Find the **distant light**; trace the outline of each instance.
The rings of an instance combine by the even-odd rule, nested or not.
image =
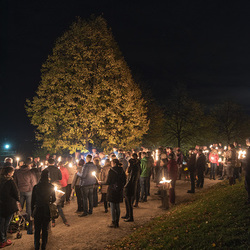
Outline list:
[[[9,149],[10,147],[9,143],[8,145],[7,143],[4,147],[6,148],[4,149]]]

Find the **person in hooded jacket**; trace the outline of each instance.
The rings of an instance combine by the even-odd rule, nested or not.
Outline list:
[[[7,231],[11,220],[14,213],[18,211],[17,202],[19,202],[20,201],[17,187],[12,177],[14,173],[14,168],[10,165],[12,164],[6,164],[2,170],[0,177],[0,248],[7,246],[12,244],[11,240],[7,239]]]
[[[123,200],[123,188],[126,182],[126,176],[124,171],[120,164],[118,159],[113,159],[111,162],[111,167],[112,167],[109,171],[106,184],[109,185],[108,188],[107,198],[110,203],[112,219],[112,223],[108,226],[114,228],[115,228],[119,227],[120,209],[120,204]]]
[[[54,202],[56,201],[54,187],[53,185],[49,183],[48,172],[46,169],[41,173],[41,177],[40,180],[38,184],[34,186],[32,193],[32,197],[31,206],[32,214],[34,218],[35,230],[34,238],[35,250],[39,250],[40,248],[40,233],[42,229],[42,249],[45,249],[46,247],[48,236],[48,228],[50,220],[51,219],[49,205]]]
[[[127,177],[127,181],[124,187],[125,200],[126,210],[126,215],[121,218],[125,218],[125,222],[132,222],[134,221],[133,212],[133,204],[135,197],[137,186],[137,182],[139,181],[140,173],[140,162],[136,153],[134,153],[129,161],[129,166],[127,170],[128,175]]]

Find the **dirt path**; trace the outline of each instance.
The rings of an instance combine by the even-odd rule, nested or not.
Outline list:
[[[71,202],[71,204],[64,207],[64,212],[67,219],[70,224],[70,227],[66,227],[63,223],[61,218],[56,220],[56,227],[51,229],[49,240],[47,247],[48,250],[73,249],[71,250],[90,249],[103,249],[114,240],[120,239],[129,234],[145,223],[153,218],[167,212],[159,208],[161,201],[157,195],[154,195],[157,189],[152,181],[151,184],[151,195],[146,203],[139,203],[139,207],[134,209],[134,214],[135,222],[126,223],[121,218],[120,227],[116,229],[107,227],[107,226],[111,221],[111,217],[110,212],[105,214],[103,204],[99,204],[98,207],[94,208],[93,214],[85,217],[80,218],[74,211],[76,210],[76,199]],[[177,205],[183,202],[191,200],[196,194],[187,194],[187,190],[190,189],[190,182],[181,180],[176,182],[176,203]],[[14,234],[10,236],[13,241],[13,245],[7,248],[10,249],[34,249],[34,235],[27,235],[25,231],[22,231],[24,236],[20,239],[14,239],[16,235]],[[218,180],[210,180],[205,177],[205,189],[219,182]],[[121,216],[125,215],[125,201],[121,205]]]

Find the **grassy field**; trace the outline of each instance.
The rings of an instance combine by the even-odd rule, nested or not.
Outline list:
[[[250,205],[244,205],[247,195],[244,186],[244,181],[233,186],[229,186],[227,182],[220,183],[205,191],[195,194],[195,200],[189,203],[179,205],[168,211],[165,215],[156,218],[141,228],[137,230],[131,235],[112,245],[107,246],[107,249],[217,249],[250,249]]]

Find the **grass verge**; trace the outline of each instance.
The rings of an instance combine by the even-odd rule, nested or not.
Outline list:
[[[233,186],[229,186],[227,182],[220,183],[202,192],[195,194],[195,200],[189,203],[179,205],[170,210],[162,216],[156,218],[130,235],[117,242],[112,245],[107,246],[107,249],[217,249],[250,249],[250,205],[244,205],[247,196],[243,181]]]

